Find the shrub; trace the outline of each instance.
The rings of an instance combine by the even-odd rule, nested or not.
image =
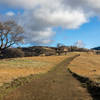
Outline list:
[[[3,57],[6,58],[11,58],[24,57],[24,52],[20,49],[14,48],[10,48],[4,51],[3,52]]]
[[[45,56],[49,56],[56,55],[56,52],[52,52],[48,51],[49,52],[45,52]]]
[[[37,56],[39,55],[35,52],[24,52],[24,56],[27,57]]]

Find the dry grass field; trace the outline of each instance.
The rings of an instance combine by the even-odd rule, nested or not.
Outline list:
[[[20,77],[24,77],[28,76],[32,74],[36,74],[45,73],[47,72],[57,64],[59,63],[66,58],[72,55],[73,54],[70,54],[66,56],[56,56],[40,57],[32,57],[18,58],[10,59],[0,60],[0,86],[4,83],[10,82],[11,81],[15,79]]]
[[[79,56],[81,57],[78,57],[72,61],[70,65],[69,64],[69,69],[74,73],[78,74],[80,76],[87,77],[91,80],[95,82],[100,83],[100,55],[92,55],[85,53],[83,53]]]

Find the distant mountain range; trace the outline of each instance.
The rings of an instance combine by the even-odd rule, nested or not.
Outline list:
[[[92,50],[100,50],[100,47],[94,47],[96,48],[92,48]]]

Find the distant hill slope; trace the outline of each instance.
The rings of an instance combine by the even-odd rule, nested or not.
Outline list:
[[[92,48],[92,50],[100,50],[100,47],[94,47],[96,48]]]
[[[25,56],[33,56],[46,55],[46,56],[55,55],[56,53],[56,47],[52,47],[44,46],[34,46],[30,47],[25,47],[20,49],[25,53]]]

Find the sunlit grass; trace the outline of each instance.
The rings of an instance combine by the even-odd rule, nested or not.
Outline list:
[[[62,61],[67,57],[71,56],[73,54],[70,54],[66,56],[57,56],[41,57],[30,57],[18,58],[10,59],[0,60],[0,85],[3,85],[1,84],[6,83],[11,81],[15,79],[20,77],[24,77],[28,76],[32,74],[36,74],[45,73],[49,71],[54,66]]]
[[[100,82],[100,55],[92,55],[85,53],[83,54],[81,54],[81,56],[73,60],[69,66],[69,69],[73,72],[81,76],[86,77],[87,77],[92,80],[98,82]]]

